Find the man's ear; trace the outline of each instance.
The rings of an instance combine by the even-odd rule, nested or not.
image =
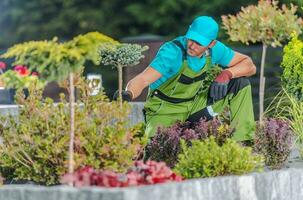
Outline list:
[[[208,47],[211,48],[215,45],[217,41],[215,40],[213,40],[209,45]]]

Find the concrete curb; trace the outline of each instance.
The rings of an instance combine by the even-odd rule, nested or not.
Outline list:
[[[272,171],[259,173],[255,173],[239,176],[230,176],[189,180],[179,183],[160,184],[151,186],[146,186],[123,188],[100,188],[96,187],[76,188],[65,186],[56,186],[50,187],[27,185],[6,185],[0,188],[0,200],[7,200],[82,200],[163,200],[240,200],[303,200],[303,169],[286,169],[284,170]]]

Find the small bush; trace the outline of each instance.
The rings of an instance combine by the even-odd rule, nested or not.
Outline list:
[[[148,161],[147,163],[143,163],[143,161],[136,161],[133,167],[128,170],[126,174],[118,173],[111,171],[105,171],[95,170],[91,167],[86,167],[79,169],[73,174],[67,174],[62,177],[62,183],[68,183],[72,182],[76,187],[85,186],[90,186],[113,187],[126,187],[131,186],[146,185],[176,181],[180,181],[183,179],[179,176],[178,176],[168,168],[164,162],[159,163],[154,161]]]
[[[289,126],[292,131],[296,148],[298,148],[300,152],[301,158],[303,158],[303,105],[303,101],[298,101],[298,98],[293,94],[289,92],[284,88],[282,88],[282,89],[275,97],[270,104],[267,109],[267,114],[268,116],[272,116],[272,118],[277,118],[285,121],[289,123]]]
[[[56,104],[50,99],[42,99],[42,91],[29,88],[30,92],[29,97],[25,99],[19,96],[16,101],[23,106],[19,108],[19,115],[17,118],[12,116],[6,117],[1,117],[0,132],[3,142],[0,146],[1,165],[0,172],[6,179],[18,179],[29,180],[49,185],[59,183],[59,177],[67,172],[69,129],[70,117],[64,95],[60,103]],[[133,164],[133,160],[137,159],[137,153],[142,150],[146,140],[140,134],[140,126],[128,128],[127,121],[129,110],[129,105],[125,103],[121,109],[117,102],[109,102],[108,98],[101,93],[94,96],[88,96],[87,86],[82,79],[76,79],[80,95],[78,104],[75,109],[75,142],[74,146],[75,154],[75,167],[78,168],[82,166],[89,165],[97,169],[101,169],[114,170],[120,172],[124,172]]]
[[[150,143],[146,146],[146,158],[153,160],[166,162],[168,166],[172,167],[176,164],[178,155],[181,151],[180,140],[183,139],[189,144],[191,140],[198,139],[203,140],[213,135],[221,146],[227,138],[231,137],[232,129],[227,124],[223,123],[218,119],[214,119],[211,121],[206,121],[201,119],[198,123],[195,123],[192,128],[190,122],[178,122],[170,127],[164,128],[158,128],[156,135],[152,138]]]
[[[270,167],[274,169],[281,168],[283,164],[286,160],[290,152],[293,145],[292,140],[292,132],[289,124],[287,121],[279,119],[269,118],[271,119],[267,119],[262,123],[258,123],[257,130],[255,136],[255,150],[259,153],[263,154],[265,158],[265,164]]]
[[[253,155],[251,148],[247,147],[243,147],[234,141],[229,139],[221,146],[217,144],[214,137],[210,137],[204,141],[197,141],[199,140],[192,141],[192,146],[188,147],[184,141],[182,141],[182,153],[178,155],[179,161],[174,170],[178,174],[185,178],[191,178],[210,177],[226,175],[234,174],[238,175],[254,171],[262,166],[262,157],[258,155]]]

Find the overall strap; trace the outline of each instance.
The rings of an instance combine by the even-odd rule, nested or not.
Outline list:
[[[151,92],[151,97],[155,96],[161,99],[162,100],[172,103],[182,103],[190,101],[193,101],[195,98],[196,94],[188,98],[177,98],[166,95],[164,92],[159,89],[157,89]],[[207,73],[203,72],[203,73],[195,77],[189,77],[182,73],[181,74],[177,81],[180,83],[187,85],[192,84],[196,82],[204,80],[207,75]],[[182,53],[182,60],[186,60],[187,54],[186,49],[182,44],[181,42],[177,40],[173,40],[172,42],[181,49]],[[207,63],[205,64],[209,65],[211,53],[211,49],[208,49],[205,55],[206,57]]]
[[[165,95],[164,93],[157,89],[153,91],[151,97],[154,96],[155,96],[165,101],[172,103],[182,103],[194,100],[195,96],[194,96],[190,98],[176,98]]]
[[[206,78],[207,74],[205,72],[197,76],[192,78],[187,76],[183,74],[181,74],[180,79],[179,77],[178,82],[183,83],[181,84],[185,84],[187,85],[192,84],[199,81],[204,80]],[[210,48],[211,49],[207,49],[205,53],[206,59],[206,67],[208,68],[210,66],[211,62],[212,49]]]
[[[186,56],[187,52],[186,54],[186,48],[182,45],[180,41],[176,40],[173,40],[172,42],[181,49],[182,53],[182,60],[186,60]]]
[[[193,78],[191,78],[183,74],[181,74],[180,79],[179,77],[178,82],[189,85],[190,84],[194,83],[198,81],[200,81],[204,79],[205,79],[205,78],[207,74],[206,73],[202,73],[202,74]]]

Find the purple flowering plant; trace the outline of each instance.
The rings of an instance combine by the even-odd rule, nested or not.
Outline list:
[[[254,148],[256,152],[264,155],[265,159],[265,164],[273,169],[277,169],[281,168],[287,159],[293,145],[293,137],[292,139],[293,134],[290,127],[289,122],[285,120],[272,118],[268,118],[263,121],[263,123],[258,123],[254,141],[255,143]]]
[[[210,136],[214,136],[217,143],[221,146],[226,140],[226,139],[231,137],[233,129],[227,124],[216,118],[208,122],[202,118],[199,122],[192,124],[189,122],[177,122],[169,127],[158,127],[157,131],[155,135],[150,142],[146,147],[145,154],[145,159],[148,159],[158,161],[164,161],[170,168],[174,167],[178,160],[178,154],[181,153],[181,140],[184,140],[190,146],[192,140],[204,140],[210,137]]]

